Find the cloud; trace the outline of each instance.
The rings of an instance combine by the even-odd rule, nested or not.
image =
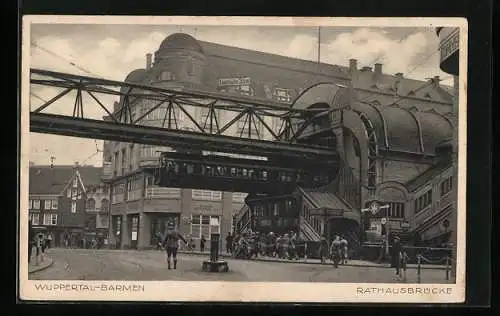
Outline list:
[[[83,31],[52,34],[47,34],[32,39],[36,46],[31,48],[31,67],[76,74],[100,77],[121,81],[134,69],[146,67],[146,53],[154,53],[165,38],[174,32],[182,31],[180,28],[162,27],[150,30],[129,31],[125,34],[106,32],[106,28],[100,33],[93,29],[91,33]],[[350,58],[356,58],[361,66],[371,65],[376,60],[383,63],[383,71],[387,73],[407,72],[415,68],[410,76],[421,79],[439,74],[446,76],[438,70],[439,54],[429,55],[437,51],[437,38],[429,32],[417,31],[402,38],[395,38],[394,34],[382,29],[359,28],[348,31],[329,31],[322,37],[321,50],[321,61],[333,64],[347,65]],[[240,28],[233,29],[229,32],[224,28],[199,28],[186,28],[182,30],[200,40],[309,60],[316,60],[317,56],[318,39],[315,35],[316,31],[297,31],[293,29]],[[96,152],[95,141],[89,140],[31,133],[31,142],[32,146],[30,159],[36,163],[43,164],[50,163],[50,156],[55,156],[57,164],[71,164],[75,161],[82,161]],[[71,94],[54,103],[49,109],[51,113],[72,114],[75,94]],[[95,118],[102,117],[105,113],[88,95],[84,95],[84,104],[85,114]],[[46,100],[50,99],[62,90],[33,85],[32,92]],[[100,96],[109,110],[116,98],[109,96]],[[86,162],[99,164],[102,160],[99,154]],[[34,108],[42,102],[33,96],[30,107]],[[101,149],[103,142],[97,142]]]

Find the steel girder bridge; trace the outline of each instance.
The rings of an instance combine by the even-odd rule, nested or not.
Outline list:
[[[110,80],[38,69],[30,69],[30,92],[36,97],[35,90],[40,88],[58,91],[50,101],[37,97],[44,102],[36,106],[30,104],[30,131],[34,132],[112,141],[171,147],[179,151],[199,152],[204,151],[223,152],[266,157],[278,167],[285,161],[297,167],[302,166],[315,169],[335,166],[339,162],[336,148],[301,142],[302,137],[310,125],[318,118],[327,116],[330,111],[323,109],[297,109],[265,99],[261,99],[241,95],[199,90],[192,88],[168,88],[151,85]],[[161,108],[165,110],[159,124],[148,126],[148,115]],[[204,121],[197,120],[192,113],[192,108],[202,108],[205,112]],[[118,103],[111,107],[102,99],[111,97],[120,98]],[[180,112],[192,128],[185,130],[179,119]],[[270,127],[268,116],[280,122],[278,129]],[[138,115],[133,106],[142,103],[148,104]],[[229,134],[231,128],[239,123],[239,135]],[[223,120],[220,115],[221,111],[232,114],[232,118]],[[263,129],[267,134],[267,138],[262,134]],[[258,159],[251,162],[259,165]],[[102,115],[95,115],[96,111],[100,111]],[[63,106],[58,106],[59,102],[64,102]],[[261,126],[260,133],[257,125]]]

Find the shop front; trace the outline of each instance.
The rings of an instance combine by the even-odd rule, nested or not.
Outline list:
[[[180,219],[180,213],[151,213],[146,215],[149,217],[150,223],[150,246],[156,247],[161,240],[161,236],[166,232],[167,226],[169,222],[174,222],[177,228],[179,227]]]

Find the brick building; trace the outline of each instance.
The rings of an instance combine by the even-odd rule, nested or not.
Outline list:
[[[328,131],[337,144],[338,149],[353,181],[357,183],[349,202],[346,191],[338,186],[318,192],[300,188],[290,196],[272,200],[256,201],[248,207],[243,207],[246,194],[174,188],[160,188],[153,185],[151,176],[142,169],[149,164],[156,162],[159,152],[170,149],[133,144],[105,142],[104,159],[109,169],[109,181],[111,185],[111,243],[117,247],[148,247],[154,244],[154,234],[164,229],[165,220],[172,219],[177,221],[183,234],[192,234],[196,240],[203,234],[208,238],[211,232],[229,233],[234,223],[242,224],[242,218],[260,217],[259,223],[253,223],[263,230],[270,223],[298,229],[309,238],[318,238],[320,227],[318,220],[308,215],[308,208],[338,206],[354,224],[353,231],[359,232],[361,224],[376,228],[382,215],[362,218],[359,211],[376,201],[390,205],[386,215],[392,228],[397,231],[411,231],[416,229],[416,209],[435,207],[436,200],[421,202],[420,187],[413,189],[410,184],[436,168],[440,168],[445,155],[436,154],[441,142],[451,136],[453,128],[450,118],[453,98],[451,89],[440,84],[439,76],[423,82],[406,78],[402,73],[384,74],[382,64],[359,68],[356,60],[351,60],[348,67],[313,62],[201,41],[185,34],[173,34],[166,38],[155,53],[146,55],[146,68],[132,71],[125,81],[169,88],[189,88],[197,90],[250,96],[259,99],[271,99],[278,103],[300,106],[323,103],[331,107],[342,105],[345,114],[341,125]],[[258,121],[254,130],[246,131],[245,122],[238,122],[231,132],[238,136],[241,132],[255,136],[270,137]],[[147,115],[144,125],[161,126],[166,111],[165,106]],[[152,107],[151,103],[141,100],[133,104],[132,117],[138,117]],[[202,123],[207,117],[209,112],[198,108],[190,114]],[[181,127],[188,130],[192,128],[178,110],[174,116]],[[348,87],[349,92],[336,99],[339,87]],[[267,118],[273,129],[278,129],[281,122]],[[288,209],[294,209],[295,215],[289,221],[285,220]],[[331,230],[340,229],[345,223],[337,225],[332,221]],[[232,217],[238,213],[238,219],[233,222]],[[115,111],[121,104],[115,103]],[[226,113],[220,112],[222,120]]]
[[[87,187],[97,184],[101,181],[102,168],[91,166],[57,166],[31,165],[29,177],[29,212],[33,230],[42,232],[53,237],[53,242],[55,246],[64,246],[66,239],[71,247],[81,247],[85,236],[86,208]]]

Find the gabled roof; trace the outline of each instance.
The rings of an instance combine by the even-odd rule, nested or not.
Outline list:
[[[335,210],[351,210],[350,206],[339,198],[336,194],[329,192],[325,192],[317,190],[300,188],[306,198],[317,208],[325,208]]]
[[[30,167],[29,180],[29,194],[59,195],[72,180],[75,175],[75,170],[74,166],[59,166],[35,165]],[[96,184],[100,182],[102,167],[86,166],[81,166],[78,168],[83,184]]]

